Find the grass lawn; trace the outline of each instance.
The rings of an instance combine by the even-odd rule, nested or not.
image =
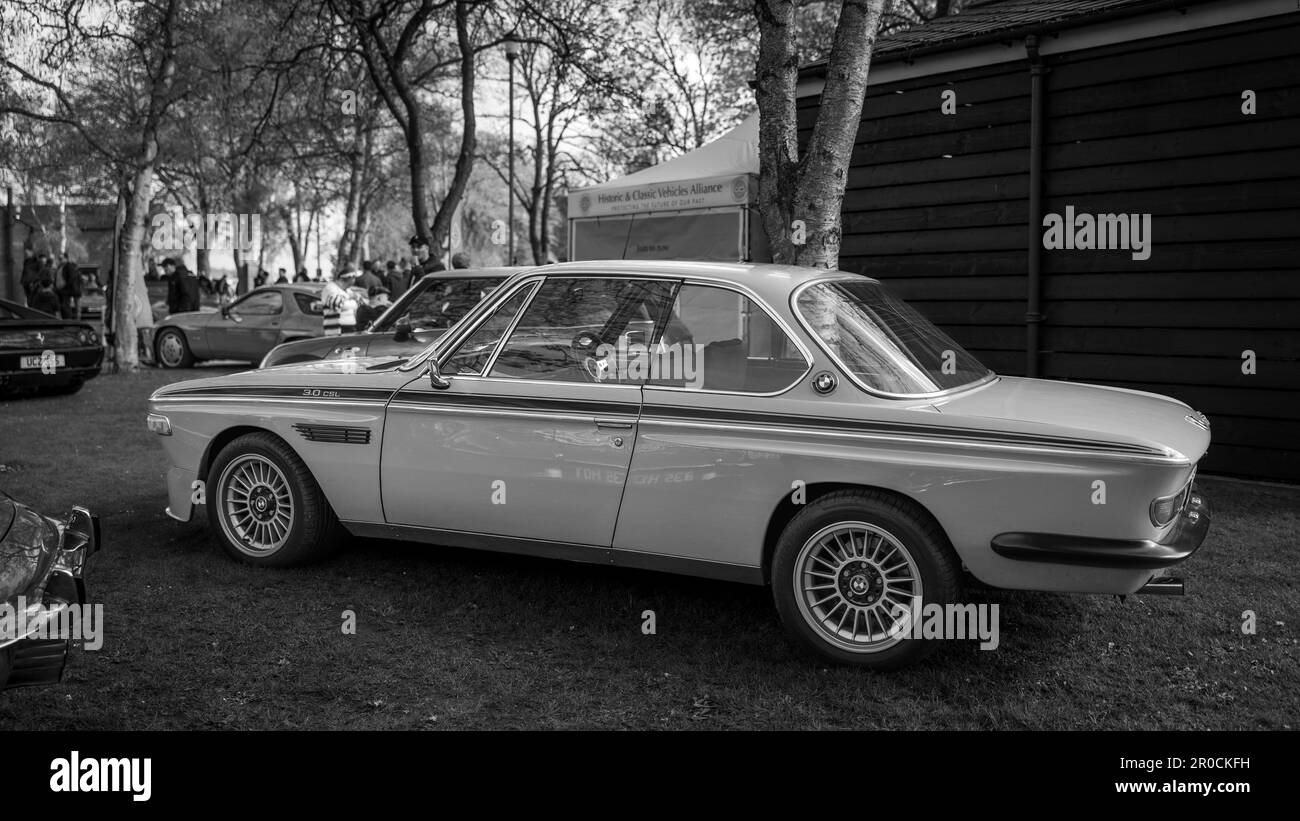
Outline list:
[[[1189,581],[1187,598],[1074,596],[974,591],[968,598],[1001,604],[1001,646],[982,653],[973,642],[952,643],[917,668],[886,675],[828,667],[798,655],[784,639],[766,588],[470,551],[359,540],[329,563],[301,570],[267,571],[240,566],[225,558],[208,535],[205,517],[183,525],[165,516],[164,456],[144,425],[146,397],[158,384],[217,371],[101,376],[75,396],[0,401],[0,488],[52,515],[80,502],[102,517],[106,549],[89,562],[90,599],[105,604],[105,645],[97,652],[76,651],[62,685],[0,693],[0,729],[409,728],[971,728],[1278,729],[1295,727],[1300,696],[1300,538],[1300,490],[1201,480],[1216,510],[1208,543],[1180,572]],[[641,613],[656,611],[657,635],[642,635]],[[342,634],[342,612],[356,611],[357,635]],[[1242,634],[1242,613],[1257,614],[1257,634]]]

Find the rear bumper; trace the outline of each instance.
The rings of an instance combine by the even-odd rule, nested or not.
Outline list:
[[[99,374],[104,354],[103,348],[97,346],[88,348],[58,349],[54,352],[65,357],[65,365],[48,374],[37,368],[20,368],[20,361],[23,356],[41,356],[42,350],[5,351],[0,357],[0,388],[49,387],[60,386],[93,378]]]
[[[1143,540],[1119,540],[1040,533],[1003,533],[993,538],[991,546],[996,555],[1018,561],[1133,570],[1155,570],[1169,567],[1185,561],[1201,546],[1209,529],[1211,518],[1210,503],[1199,489],[1193,488],[1187,503],[1169,533],[1159,541]]]

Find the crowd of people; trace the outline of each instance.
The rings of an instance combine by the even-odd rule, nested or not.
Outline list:
[[[383,261],[365,260],[359,268],[351,262],[345,263],[332,279],[324,282],[320,300],[324,313],[325,335],[351,333],[363,328],[380,315],[418,279],[428,273],[445,270],[443,263],[431,256],[428,242],[415,235],[409,242],[411,253],[409,259]],[[195,275],[180,259],[168,258],[160,264],[168,283],[167,309],[172,314],[199,310],[203,294],[224,299],[235,297],[235,283],[224,278],[214,281]],[[319,269],[313,278],[303,267],[290,279],[286,269],[280,267],[274,280],[264,269],[254,277],[253,286],[323,281]],[[471,262],[469,255],[460,251],[451,258],[453,268],[470,268]]]
[[[396,260],[365,260],[359,268],[351,262],[344,263],[332,280],[325,281],[319,268],[313,277],[302,267],[291,279],[286,268],[279,268],[274,279],[264,268],[254,277],[253,286],[310,282],[324,283],[321,298],[325,319],[325,335],[349,333],[362,329],[381,314],[424,274],[445,270],[443,262],[431,256],[429,243],[417,235],[409,240],[411,256]],[[27,303],[32,308],[66,319],[80,319],[80,301],[83,285],[78,265],[65,252],[57,259],[28,247],[25,252],[21,283]],[[204,296],[215,297],[224,302],[237,296],[237,281],[224,277],[211,278],[200,276],[186,267],[184,260],[172,257],[158,263],[163,277],[167,282],[167,311],[172,314],[199,310]],[[469,268],[472,262],[468,254],[459,252],[451,257],[452,268]],[[155,264],[148,259],[151,270]]]
[[[37,253],[32,247],[24,250],[24,260],[20,280],[26,301],[28,306],[53,316],[68,319],[80,319],[80,303],[83,287],[79,266],[64,252],[56,259],[47,253]]]
[[[428,273],[445,270],[445,266],[438,260],[431,257],[428,242],[417,235],[410,239],[411,258],[401,262],[390,260],[385,263],[367,260],[360,269],[348,262],[332,281],[326,283],[321,295],[321,301],[324,307],[324,331],[326,336],[352,333],[364,328],[380,315],[418,279]],[[472,262],[467,254],[459,252],[451,258],[453,268],[469,268]]]

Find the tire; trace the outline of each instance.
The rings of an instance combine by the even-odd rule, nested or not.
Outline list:
[[[801,649],[838,663],[881,670],[895,669],[918,661],[935,649],[938,641],[907,637],[909,620],[896,618],[919,597],[919,606],[954,604],[960,593],[960,565],[945,534],[934,521],[903,500],[885,493],[863,490],[845,490],[826,495],[795,515],[784,529],[774,550],[771,585],[776,606],[787,633]],[[823,583],[834,587],[804,590]]]
[[[194,365],[195,359],[183,331],[176,328],[167,328],[159,332],[155,340],[155,357],[160,366],[165,369],[189,368]]]
[[[292,449],[272,434],[259,432],[240,436],[222,449],[210,468],[207,479],[207,506],[209,523],[217,540],[229,556],[244,563],[272,567],[288,567],[306,564],[326,558],[336,550],[341,540],[342,528],[309,469]]]

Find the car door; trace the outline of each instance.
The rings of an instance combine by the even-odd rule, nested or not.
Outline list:
[[[277,289],[262,289],[254,292],[234,303],[210,322],[208,332],[212,358],[227,357],[237,359],[258,360],[279,341],[280,330],[286,314],[282,293]]]
[[[596,363],[613,349],[599,349],[666,304],[676,282],[620,277],[570,277],[531,280],[504,297],[496,309],[474,328],[462,329],[438,357],[447,388],[434,387],[426,375],[412,381],[395,396],[387,412],[381,471],[385,513],[388,523],[519,538],[542,542],[609,548],[612,540],[635,439],[642,379]]]

